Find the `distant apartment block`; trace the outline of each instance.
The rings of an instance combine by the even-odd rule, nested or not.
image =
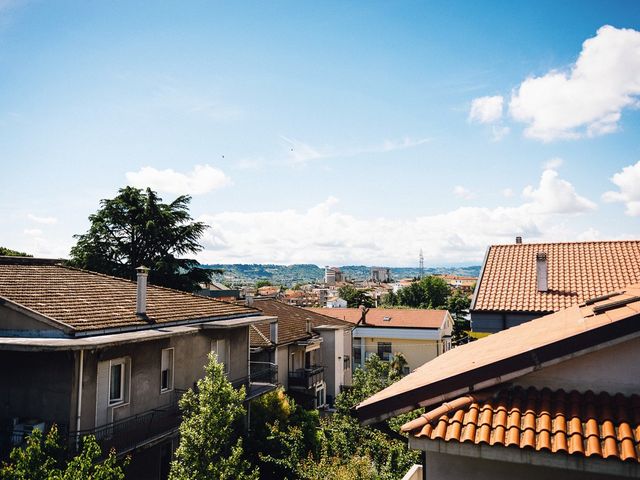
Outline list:
[[[344,277],[343,273],[339,268],[326,266],[325,268],[324,283],[329,286],[333,286],[344,281]]]
[[[391,277],[390,268],[382,267],[371,267],[370,272],[370,280],[375,283],[387,283],[391,281]]]
[[[390,309],[374,308],[368,309],[352,308],[307,309],[348,322],[353,325],[353,362],[355,368],[363,367],[365,360],[375,353],[384,360],[390,360],[394,355],[402,353],[407,361],[407,373],[438,356],[451,348],[451,339],[453,319],[447,310],[407,309]]]

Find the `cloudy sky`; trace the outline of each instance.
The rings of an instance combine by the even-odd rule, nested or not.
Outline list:
[[[519,234],[528,242],[640,238],[640,1],[379,2],[59,2],[0,0],[0,245],[44,256],[66,256],[76,234],[88,230],[88,215],[125,185],[150,186],[168,201],[185,192],[193,196],[192,214],[210,225],[199,260],[204,262],[416,265],[422,248],[428,265],[479,264],[488,244],[511,242]]]

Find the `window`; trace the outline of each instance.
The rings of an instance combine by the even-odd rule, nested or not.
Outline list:
[[[112,405],[124,402],[125,378],[125,365],[124,361],[112,361],[110,365],[109,395],[109,405]]]
[[[345,355],[343,361],[343,370],[347,370],[351,368],[350,357],[349,355]]]
[[[316,393],[315,404],[315,408],[320,408],[326,405],[325,393],[326,394],[324,383],[322,386],[317,388]]]
[[[390,361],[392,357],[392,344],[389,342],[378,342],[378,355],[381,359],[386,361]]]
[[[173,390],[174,374],[173,375],[174,365],[174,348],[170,348],[166,349],[163,349],[161,353],[161,392],[165,392]]]
[[[362,340],[363,339],[355,337],[354,340],[353,352],[354,358],[354,365],[361,366],[362,364],[362,355],[361,344]]]
[[[224,366],[224,372],[229,374],[229,342],[225,339],[215,339],[217,340],[212,340],[211,351],[215,353],[217,357],[217,361]]]

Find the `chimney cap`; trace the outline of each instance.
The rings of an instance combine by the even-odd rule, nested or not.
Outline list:
[[[516,244],[522,244],[522,237],[517,235],[515,240]]]
[[[536,259],[539,260],[545,260],[547,259],[547,255],[546,252],[540,252],[536,253]]]
[[[136,272],[139,274],[149,274],[147,273],[151,270],[149,268],[142,265],[136,268]]]

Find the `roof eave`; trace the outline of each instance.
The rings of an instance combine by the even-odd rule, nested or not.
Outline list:
[[[491,363],[430,384],[424,385],[372,403],[361,404],[355,407],[355,413],[359,421],[364,424],[372,424],[415,409],[451,399],[452,397],[504,383],[536,370],[613,345],[627,341],[640,335],[640,313],[619,321],[606,324],[594,329]]]
[[[490,246],[486,249],[483,262],[479,276],[476,283],[470,306],[470,311],[474,309],[475,307],[477,297],[482,280],[485,268],[487,263],[488,257],[491,247]]]

